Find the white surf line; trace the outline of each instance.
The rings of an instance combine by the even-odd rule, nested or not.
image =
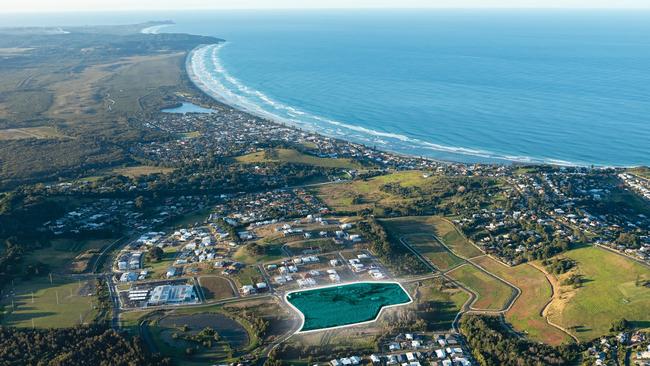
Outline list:
[[[200,45],[190,52],[186,64],[186,68],[191,80],[198,88],[218,101],[262,118],[265,118],[333,137],[347,135],[339,129],[345,129],[359,133],[356,137],[360,139],[371,137],[366,143],[379,143],[383,145],[391,145],[380,138],[392,139],[403,144],[408,144],[402,148],[420,148],[432,151],[444,152],[457,155],[468,156],[508,162],[516,162],[530,164],[547,164],[559,166],[589,166],[589,163],[568,161],[549,157],[535,157],[519,155],[510,155],[506,153],[496,153],[492,151],[456,146],[449,146],[425,141],[400,134],[380,131],[326,118],[305,112],[275,100],[260,91],[246,85],[228,73],[219,57],[219,52],[227,43]],[[208,70],[208,66],[212,66],[215,72],[221,75],[224,80],[219,80]],[[322,124],[332,125],[336,130],[327,129],[323,131]],[[296,118],[283,117],[277,113],[285,113]],[[263,105],[269,106],[273,111],[266,110]],[[414,152],[409,156],[418,156]],[[231,89],[224,84],[231,84]],[[234,88],[238,93],[232,90]]]
[[[413,299],[407,290],[403,286],[402,284],[396,281],[355,281],[357,282],[352,282],[320,286],[307,289],[300,289],[287,292],[284,296],[284,301],[294,310],[298,313],[301,319],[301,323],[299,328],[294,334],[303,334],[312,333],[329,330],[345,328],[373,323],[379,319],[385,309],[413,304]],[[293,293],[306,292],[335,287],[342,287],[357,284],[362,284],[367,283],[371,284],[376,283],[393,284],[397,284],[408,297],[409,301],[404,303],[389,305],[385,305],[381,307],[376,317],[371,320],[336,326],[303,331],[302,332],[305,322],[305,317],[302,311],[297,308],[288,300],[288,296]]]
[[[161,25],[157,25],[148,27],[141,29],[140,33],[145,34],[159,34],[162,29],[168,27],[172,26],[174,24],[163,24]]]

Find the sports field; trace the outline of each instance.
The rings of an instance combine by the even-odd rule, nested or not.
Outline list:
[[[71,327],[79,324],[92,322],[97,312],[96,308],[97,302],[94,293],[94,286],[93,282],[64,280],[54,277],[52,285],[46,276],[41,278],[21,283],[17,280],[14,287],[16,295],[2,299],[2,304],[5,308],[6,313],[2,318],[2,324],[8,326],[31,328]]]

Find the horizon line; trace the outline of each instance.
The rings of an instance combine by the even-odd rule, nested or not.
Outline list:
[[[504,6],[487,6],[457,7],[451,6],[447,7],[443,6],[419,7],[324,7],[316,8],[282,7],[273,8],[267,7],[253,7],[249,8],[241,7],[227,7],[223,8],[215,7],[162,8],[150,9],[152,8],[140,8],[118,9],[105,8],[97,9],[41,9],[35,10],[27,9],[23,9],[7,11],[0,10],[0,14],[50,14],[54,13],[58,14],[69,13],[96,13],[105,12],[110,13],[139,12],[196,11],[310,11],[343,10],[355,11],[362,10],[470,10],[567,10],[571,11],[580,10],[586,11],[593,10],[645,10],[650,11],[650,5],[646,6],[632,7],[611,7],[607,6],[597,7],[564,7],[560,6],[540,7],[530,7],[522,6],[518,7]]]

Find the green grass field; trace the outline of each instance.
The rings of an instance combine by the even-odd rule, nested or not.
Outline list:
[[[417,234],[434,235],[441,239],[446,246],[457,256],[467,258],[478,256],[483,254],[477,247],[472,244],[455,228],[453,224],[442,217],[438,216],[415,216],[411,217],[405,217],[393,219],[382,220],[387,230],[391,233],[398,237],[404,235]]]
[[[258,282],[262,281],[263,278],[257,267],[252,265],[248,265],[242,269],[236,274],[233,277],[239,289],[242,285],[253,285]]]
[[[363,168],[361,165],[349,159],[321,158],[301,153],[295,150],[289,149],[273,149],[274,155],[268,157],[265,151],[261,151],[242,156],[235,158],[237,162],[250,164],[251,163],[278,162],[282,162],[295,163],[330,168],[359,169]]]
[[[155,262],[150,260],[148,256],[145,256],[144,269],[148,271],[150,278],[163,278],[166,273],[168,268],[173,265],[176,259],[178,252],[179,248],[175,247],[166,247],[163,249],[164,253],[163,258],[159,261]]]
[[[465,261],[452,253],[448,250],[437,240],[432,236],[427,234],[412,234],[404,237],[404,240],[413,248],[430,260],[438,270],[445,271],[455,267],[465,262]]]
[[[485,256],[474,260],[474,262],[490,272],[499,276],[520,288],[521,294],[512,307],[506,314],[506,320],[511,323],[516,330],[526,334],[531,339],[553,345],[557,345],[571,341],[570,337],[565,333],[547,323],[541,312],[552,297],[552,289],[543,272],[528,264],[524,264],[513,267],[506,266],[489,257]]]
[[[335,210],[344,211],[355,211],[370,207],[379,204],[387,205],[404,202],[404,199],[380,190],[381,186],[390,183],[398,183],[405,187],[415,186],[424,184],[428,180],[422,177],[422,172],[416,171],[404,171],[381,176],[374,177],[367,180],[327,185],[318,188],[317,194],[327,205]]]
[[[424,311],[419,311],[418,315],[427,321],[429,331],[436,331],[447,330],[451,328],[453,320],[461,309],[464,303],[469,299],[469,295],[465,292],[457,288],[443,288],[440,279],[432,279],[408,285],[407,288],[411,294],[415,294],[415,300],[420,306],[424,306]]]
[[[55,277],[52,285],[47,277],[23,282],[15,282],[15,295],[13,299],[14,311],[12,307],[12,298],[4,298],[2,302],[7,313],[2,317],[2,324],[6,326],[23,327],[49,328],[70,327],[83,323],[88,323],[92,322],[97,312],[94,308],[97,304],[92,284],[87,282],[67,281]]]
[[[551,318],[556,322],[574,331],[576,336],[582,341],[587,341],[608,333],[611,325],[614,321],[625,318],[637,327],[644,328],[650,327],[650,288],[640,285],[641,280],[650,280],[650,268],[616,254],[594,247],[585,247],[565,253],[565,256],[578,263],[576,273],[582,275],[585,282],[579,289],[573,289],[567,285],[562,287],[566,300],[558,304],[554,304]]]
[[[469,265],[464,265],[448,273],[449,277],[460,282],[477,293],[478,297],[477,301],[473,304],[473,308],[483,310],[502,310],[506,305],[509,299],[514,295],[513,291],[510,287],[473,266]]]
[[[275,240],[267,241],[261,240],[256,243],[263,247],[265,252],[259,255],[252,254],[247,248],[246,245],[241,245],[233,255],[233,259],[240,262],[250,265],[258,263],[273,261],[283,258],[283,253],[281,248],[284,242],[280,240]]]
[[[113,239],[76,240],[70,239],[56,239],[51,242],[51,246],[34,251],[26,259],[27,263],[39,262],[47,264],[51,272],[58,273],[66,273],[73,272],[75,268],[73,261],[75,257],[84,252],[92,249],[99,250],[113,242]]]

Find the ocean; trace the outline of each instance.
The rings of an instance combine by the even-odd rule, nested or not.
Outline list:
[[[631,166],[650,165],[650,11],[508,10],[348,10],[294,11],[225,11],[106,15],[84,18],[84,22],[124,22],[171,19],[178,23],[161,31],[211,35],[227,40],[223,45],[209,45],[194,52],[190,65],[203,88],[222,101],[254,113],[329,135],[401,153],[466,162],[498,162],[551,163],[563,165]]]

